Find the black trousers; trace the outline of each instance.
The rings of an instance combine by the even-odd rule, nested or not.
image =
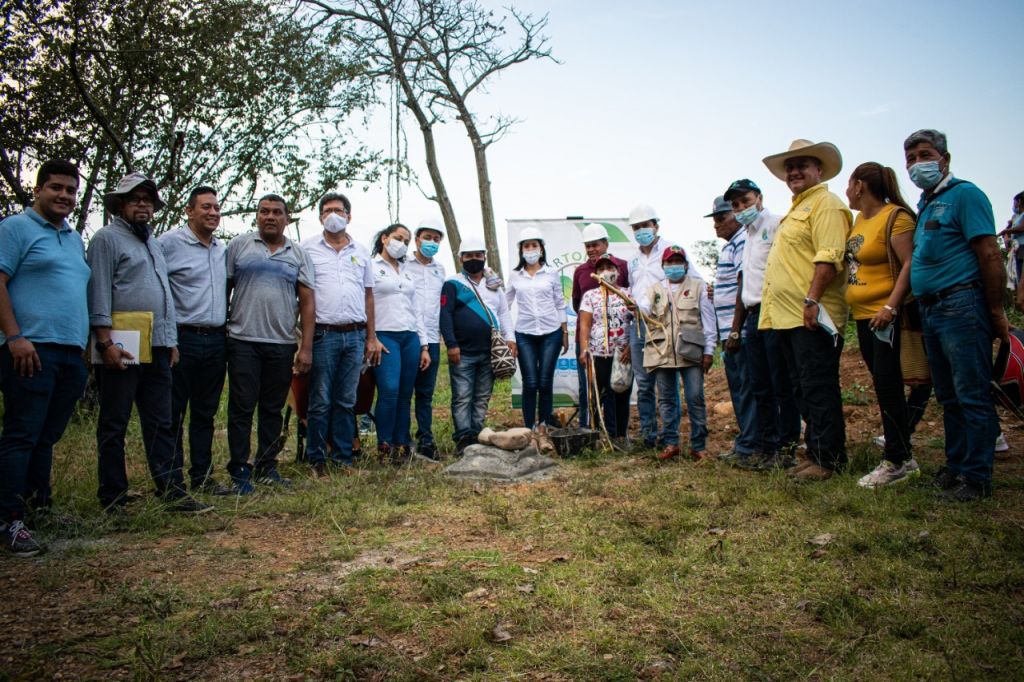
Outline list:
[[[899,358],[899,337],[900,331],[898,322],[894,323],[895,327],[892,346],[878,338],[869,327],[870,320],[857,320],[857,332],[861,353],[866,365],[871,373],[880,412],[885,440],[885,459],[899,466],[912,457],[910,439],[913,429],[911,425],[911,412],[905,395]]]
[[[613,362],[613,357],[605,357],[593,356],[595,375],[602,407],[605,427],[610,435],[616,437],[624,437],[628,436],[629,406],[632,385],[628,391],[620,393],[614,391],[610,385]]]
[[[174,467],[174,435],[171,418],[172,374],[170,364],[170,349],[155,346],[152,350],[153,362],[116,370],[98,366],[96,372],[100,406],[97,424],[97,436],[99,479],[98,498],[104,508],[125,504],[129,485],[125,463],[125,439],[133,405],[137,408],[148,466],[158,495],[171,499],[185,495],[181,471]]]
[[[840,357],[844,341],[840,335],[836,344],[829,333],[820,328],[812,330],[801,327],[777,331],[792,383],[797,389],[802,413],[807,424],[805,439],[809,458],[821,467],[838,470],[848,462],[845,447],[845,427],[839,378]]]
[[[179,328],[178,335],[179,363],[173,368],[172,421],[175,433],[175,468],[183,472],[184,466],[185,416],[188,409],[188,438],[190,463],[189,474],[190,483],[193,488],[201,486],[212,473],[212,445],[214,433],[214,420],[218,411],[225,380],[226,360],[226,337],[223,332],[214,334],[201,334],[185,328]]]
[[[295,344],[256,343],[229,338],[227,342],[229,393],[228,418],[228,443],[230,455],[228,470],[234,481],[247,481],[252,477],[253,467],[249,462],[253,416],[258,410],[257,450],[254,463],[257,476],[276,468],[276,457],[282,448],[281,435],[283,423],[282,411],[291,385],[294,358],[297,348]]]

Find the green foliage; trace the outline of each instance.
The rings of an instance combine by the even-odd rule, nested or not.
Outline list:
[[[716,274],[720,255],[718,241],[710,239],[708,240],[699,240],[693,243],[693,253],[690,258],[701,267],[704,275],[710,282],[714,282],[714,278]]]

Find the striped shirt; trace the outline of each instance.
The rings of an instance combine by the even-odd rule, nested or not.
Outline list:
[[[718,328],[718,336],[720,340],[726,340],[731,330],[734,317],[738,288],[738,276],[742,269],[743,253],[746,240],[746,231],[742,228],[737,230],[731,239],[721,247],[715,282],[713,299]]]

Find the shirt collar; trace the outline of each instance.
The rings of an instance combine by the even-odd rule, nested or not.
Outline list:
[[[251,233],[252,239],[265,245],[267,244],[260,236],[259,231],[255,231]],[[282,246],[285,249],[290,249],[292,243],[290,239],[286,236],[284,236]]]
[[[198,244],[207,247],[195,234],[187,223],[182,229],[183,236],[189,244]],[[219,240],[214,236],[212,236],[209,248],[220,246]]]
[[[828,188],[827,183],[820,183],[805,190],[799,194],[793,197],[793,207],[807,198],[814,193],[821,191],[827,192]]]
[[[62,232],[69,232],[73,230],[66,219],[62,220],[62,224],[60,228],[58,228],[48,221],[31,207],[26,207],[24,211],[30,218],[41,226],[50,228]]]

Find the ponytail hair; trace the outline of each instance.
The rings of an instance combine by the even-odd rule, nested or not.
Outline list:
[[[392,234],[399,229],[404,229],[411,234],[408,227],[400,223],[395,223],[386,227],[377,233],[374,240],[371,256],[375,256],[382,253],[384,247],[383,244],[383,238]]]
[[[865,162],[856,167],[851,175],[851,179],[864,182],[867,189],[877,200],[898,206],[906,210],[916,221],[916,214],[902,196],[894,169],[875,162]]]

